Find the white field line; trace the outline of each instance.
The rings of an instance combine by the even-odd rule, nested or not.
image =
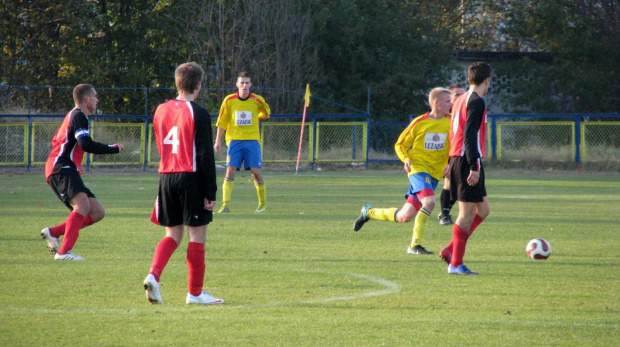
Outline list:
[[[344,275],[348,275],[367,280],[371,282],[383,285],[384,289],[376,291],[373,291],[350,295],[339,296],[309,300],[299,301],[274,302],[262,304],[249,304],[233,306],[234,307],[271,307],[298,304],[302,304],[325,303],[337,301],[344,301],[383,295],[394,294],[400,290],[400,286],[394,282],[389,281],[385,279],[367,275],[354,273],[341,273]],[[329,273],[331,272],[319,271],[312,271],[295,270],[295,271],[312,272]]]

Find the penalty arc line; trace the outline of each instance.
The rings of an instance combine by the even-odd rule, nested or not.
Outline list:
[[[291,271],[344,275],[360,278],[383,286],[383,289],[379,290],[350,295],[346,295],[315,299],[298,301],[293,300],[289,301],[274,302],[259,304],[247,304],[233,305],[224,303],[221,307],[236,308],[248,308],[288,306],[303,304],[316,304],[352,300],[368,297],[387,295],[396,293],[400,290],[400,286],[396,283],[385,279],[373,276],[355,273],[335,272],[316,270],[306,270],[296,269]],[[133,308],[129,309],[119,308],[120,309],[107,308],[109,309],[91,308],[75,309],[49,308],[27,309],[14,307],[16,308],[0,309],[0,311],[51,313],[63,314],[68,312],[93,314],[112,313],[127,315],[132,315],[143,310]],[[144,310],[149,310],[153,307],[166,312],[180,312],[187,311],[187,307],[183,308],[177,307],[167,307],[164,305],[147,306]]]
[[[389,281],[385,279],[367,275],[354,273],[341,273],[343,274],[367,280],[371,282],[383,285],[384,289],[376,291],[367,292],[351,295],[338,296],[332,297],[308,300],[298,301],[272,302],[271,303],[259,304],[229,305],[232,307],[272,307],[299,304],[308,304],[325,303],[337,301],[344,301],[376,296],[387,295],[396,293],[400,290],[400,286],[397,283]],[[303,271],[306,272],[330,273],[324,271]]]

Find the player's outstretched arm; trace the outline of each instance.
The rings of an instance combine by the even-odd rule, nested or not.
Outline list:
[[[78,143],[80,147],[86,152],[97,154],[112,154],[121,152],[125,147],[121,144],[116,144],[108,145],[91,140],[93,139],[89,136],[83,136],[78,139]]]

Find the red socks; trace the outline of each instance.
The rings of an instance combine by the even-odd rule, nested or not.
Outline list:
[[[53,236],[57,237],[61,236],[65,234],[65,230],[66,222],[63,222],[63,223],[54,227],[49,228],[50,232]]]
[[[87,215],[84,220],[82,225],[81,228],[87,227],[93,224],[93,223],[92,219],[90,215]]]
[[[154,275],[155,279],[159,282],[159,278],[170,258],[178,246],[176,242],[170,237],[165,237],[159,242],[157,246],[153,257],[153,261],[149,273]]]
[[[54,227],[49,228],[50,232],[53,236],[58,237],[64,235],[65,235],[66,221],[61,224]],[[87,215],[84,220],[81,228],[83,228],[89,226],[93,224],[92,219],[90,215]]]
[[[471,236],[476,228],[483,222],[483,218],[476,214],[476,215],[470,227],[469,237],[470,236]]]
[[[460,266],[463,262],[462,260],[464,256],[468,235],[465,231],[460,228],[457,224],[454,224],[453,229],[453,233],[452,242],[453,246],[452,249],[451,264],[454,268]]]
[[[199,296],[202,292],[205,272],[205,248],[204,244],[193,242],[188,243],[186,259],[188,267],[188,283],[189,293],[195,296]],[[152,265],[149,273],[153,275],[158,282],[161,274],[166,266],[170,258],[179,245],[170,237],[165,237],[158,244],[154,255]]]
[[[65,223],[65,235],[62,241],[62,243],[58,251],[59,254],[65,254],[72,249],[79,236],[79,232],[86,217],[76,212],[71,212]]]
[[[204,244],[192,242],[188,242],[187,257],[186,257],[188,268],[188,283],[189,293],[195,296],[202,294],[205,270],[205,248]]]
[[[451,252],[451,266],[456,267],[463,263],[463,259],[468,238],[472,235],[475,229],[482,223],[484,219],[477,214],[471,224],[469,235],[456,224],[454,224],[453,229],[453,235],[452,239],[449,244],[446,248]]]

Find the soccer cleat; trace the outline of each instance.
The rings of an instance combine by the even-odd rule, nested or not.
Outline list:
[[[57,253],[59,246],[59,240],[57,236],[52,235],[50,229],[46,227],[46,228],[42,229],[40,233],[42,239],[46,241],[48,250],[53,254]]]
[[[451,252],[447,247],[445,248],[439,252],[439,258],[448,264],[450,264],[451,260]]]
[[[148,274],[144,281],[144,288],[146,292],[146,296],[148,301],[152,304],[163,304],[162,298],[160,294],[160,286],[153,274]]]
[[[434,254],[434,252],[429,251],[424,248],[424,247],[420,245],[416,245],[414,248],[408,247],[407,252],[408,254],[412,254],[427,255]]]
[[[355,220],[353,230],[358,232],[369,219],[367,212],[368,210],[372,208],[372,206],[367,204],[361,208],[361,213],[359,217]]]
[[[230,212],[228,206],[226,205],[222,205],[220,209],[219,208],[218,213],[226,213]]]
[[[454,267],[450,264],[449,266],[448,264],[448,272],[449,274],[462,275],[476,275],[480,274],[478,272],[474,272],[470,270],[463,264],[459,265],[458,267]]]
[[[447,215],[445,216],[439,215],[438,217],[440,226],[441,225],[450,225],[454,224],[451,218],[451,215]]]
[[[263,204],[259,204],[255,212],[257,213],[261,213],[265,211],[266,209],[266,203],[261,203]]]
[[[82,261],[86,259],[82,257],[75,254],[70,251],[68,251],[64,254],[62,254],[56,253],[54,257],[55,260],[67,260]]]
[[[220,304],[224,303],[224,299],[215,298],[210,295],[206,292],[202,291],[200,295],[196,296],[195,296],[190,293],[187,294],[186,301],[187,304]]]

